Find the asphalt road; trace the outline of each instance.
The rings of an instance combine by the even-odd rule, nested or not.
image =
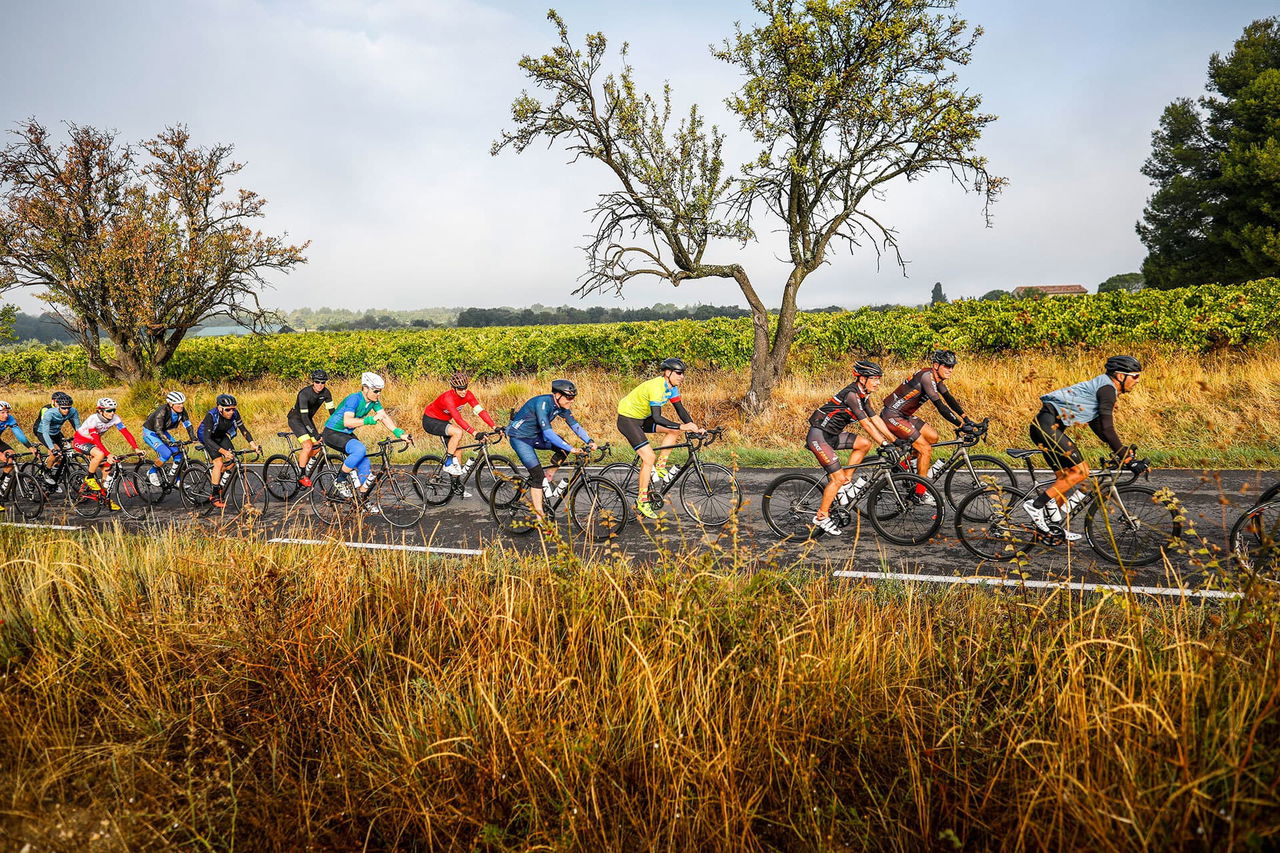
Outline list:
[[[681,515],[669,515],[660,523],[629,523],[622,536],[609,547],[619,548],[639,565],[661,559],[662,548],[688,547],[734,549],[745,564],[775,563],[824,573],[837,569],[968,576],[977,573],[999,577],[1012,572],[1008,564],[982,563],[960,546],[949,513],[936,537],[922,546],[904,547],[881,541],[867,523],[856,533],[804,543],[779,543],[768,527],[760,510],[760,498],[767,484],[784,471],[777,469],[743,469],[737,473],[745,500],[736,525],[708,532]],[[49,504],[39,522],[87,527],[118,523],[141,531],[172,526],[202,525],[211,536],[251,536],[272,539],[333,540],[386,545],[480,550],[501,544],[518,549],[542,549],[538,533],[519,536],[501,533],[480,498],[455,499],[444,507],[430,508],[417,529],[397,530],[372,516],[363,523],[328,527],[317,522],[306,496],[287,504],[271,503],[263,516],[249,525],[241,518],[226,518],[216,511],[197,513],[183,507],[175,494],[160,505],[151,524],[130,521],[117,513],[86,521],[60,504]],[[1158,470],[1151,473],[1150,486],[1171,488],[1183,502],[1189,526],[1211,546],[1223,546],[1230,525],[1249,500],[1276,480],[1277,473],[1266,471],[1228,471]],[[1033,579],[1071,579],[1163,586],[1198,583],[1203,574],[1199,564],[1184,554],[1170,554],[1168,564],[1132,570],[1126,575],[1099,559],[1083,540],[1077,545],[1033,550],[1030,565],[1018,570]],[[573,547],[585,551],[603,546],[574,542]],[[565,523],[560,526],[567,540],[573,538]]]

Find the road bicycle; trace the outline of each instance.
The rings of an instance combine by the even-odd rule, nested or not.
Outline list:
[[[565,507],[574,529],[597,541],[620,535],[627,525],[626,498],[621,488],[611,481],[600,476],[587,475],[586,465],[599,463],[608,453],[611,445],[605,444],[593,450],[576,453],[566,464],[572,467],[571,476],[543,500],[545,518],[553,524],[561,506]],[[539,524],[528,494],[531,488],[526,477],[503,477],[498,480],[489,500],[491,517],[508,533],[521,535],[533,532]]]
[[[326,525],[336,525],[345,514],[353,514],[359,519],[369,516],[380,518],[393,527],[406,528],[419,524],[425,514],[426,504],[421,486],[411,472],[392,469],[390,462],[390,453],[410,447],[409,439],[384,438],[377,443],[378,450],[368,454],[368,458],[379,463],[371,475],[371,481],[363,491],[353,483],[354,475],[343,473],[340,467],[325,469],[318,474],[311,491],[311,506],[317,518]]]
[[[249,515],[258,516],[265,512],[269,501],[269,493],[262,475],[249,466],[261,458],[261,452],[250,449],[231,450],[232,458],[224,461],[220,482],[223,507],[219,508],[213,504],[212,467],[191,467],[183,477],[182,492],[194,507],[205,508],[205,515],[219,514],[225,517],[243,512]]]
[[[455,497],[466,497],[466,485],[473,477],[476,489],[484,501],[488,501],[499,478],[519,479],[519,469],[509,457],[491,453],[489,447],[502,441],[504,433],[500,431],[475,433],[475,443],[459,446],[459,454],[465,451],[476,451],[462,467],[462,475],[452,475],[444,472],[444,460],[441,456],[429,454],[422,456],[415,462],[412,470],[423,488],[425,500],[429,506],[443,506]],[[441,441],[447,446],[447,440],[442,437]]]
[[[950,508],[954,511],[962,499],[972,491],[986,484],[995,484],[1012,490],[1018,488],[1018,478],[1008,464],[994,456],[968,453],[968,449],[981,442],[987,434],[989,426],[989,418],[975,424],[973,433],[958,431],[955,439],[933,445],[934,451],[954,446],[959,449],[948,457],[935,459],[928,470],[927,478],[937,484],[941,484],[941,492]],[[901,463],[905,469],[910,460],[904,457]],[[917,455],[912,451],[911,459]]]
[[[125,468],[131,459],[141,464],[146,458],[142,451],[134,451],[129,453],[113,455],[103,460],[99,467],[99,489],[91,488],[87,481],[87,466],[84,476],[74,489],[73,508],[80,517],[93,518],[100,514],[104,508],[114,512],[113,503],[129,518],[140,520],[150,517],[154,504],[140,492],[135,479],[127,475],[134,473]]]
[[[1269,489],[1233,523],[1228,540],[1231,551],[1241,568],[1269,579],[1280,579],[1280,482]]]
[[[46,501],[45,492],[35,477],[23,470],[19,461],[25,457],[38,455],[34,451],[18,452],[11,453],[12,457],[9,471],[0,470],[0,507],[4,508],[0,515],[0,522],[11,522],[30,523],[38,519],[44,508]]]
[[[957,508],[955,530],[965,549],[985,560],[1015,560],[1024,558],[1034,547],[1060,547],[1068,542],[1066,526],[1072,517],[1083,518],[1084,541],[1103,559],[1117,565],[1144,566],[1160,561],[1165,549],[1182,536],[1179,512],[1152,487],[1132,483],[1133,477],[1150,470],[1144,459],[1122,465],[1119,457],[1101,458],[1099,468],[1090,470],[1087,490],[1084,484],[1069,498],[1063,522],[1049,522],[1047,532],[1036,525],[1022,505],[1052,484],[1053,479],[1043,479],[1024,491],[990,485],[970,493]],[[1006,451],[1014,458],[1030,461],[1041,450],[1012,448]]]
[[[289,501],[305,488],[299,480],[305,475],[315,482],[318,472],[327,467],[340,468],[344,457],[338,452],[321,444],[308,460],[305,472],[301,470],[297,462],[297,457],[302,448],[295,435],[290,431],[276,432],[276,436],[287,439],[288,449],[286,454],[274,454],[268,457],[262,468],[261,476],[271,497],[280,501]]]
[[[21,471],[34,478],[44,491],[47,504],[60,498],[65,505],[69,506],[74,503],[79,487],[87,473],[88,460],[85,455],[71,448],[69,440],[63,445],[55,445],[52,451],[55,461],[52,466],[46,465],[43,452],[34,452],[31,459],[21,464]]]
[[[121,469],[122,489],[131,496],[135,491],[144,497],[153,507],[159,504],[172,492],[177,491],[184,507],[200,507],[208,503],[209,463],[192,459],[188,447],[198,448],[208,454],[202,443],[186,440],[173,440],[168,442],[175,452],[166,463],[156,462],[155,482],[152,479],[151,466],[141,459],[130,469]]]
[[[854,523],[854,513],[858,512],[868,519],[878,535],[895,544],[918,545],[927,541],[937,533],[942,521],[942,496],[933,482],[901,469],[902,455],[890,448],[885,449],[855,465],[843,466],[843,470],[854,470],[871,475],[859,490],[852,484],[846,486],[833,502],[828,514],[840,528],[851,528]],[[780,475],[767,486],[762,499],[762,510],[767,523],[776,535],[785,540],[818,538],[826,534],[812,520],[820,507],[827,480],[807,473],[794,472]]]
[[[686,441],[673,446],[670,450],[687,449],[688,455],[683,465],[670,465],[666,479],[653,478],[648,493],[650,505],[655,512],[660,512],[668,500],[667,496],[679,483],[679,498],[685,513],[706,528],[722,527],[742,505],[743,495],[733,472],[725,466],[701,460],[699,453],[722,436],[723,427],[707,430],[703,433],[686,433]],[[617,485],[627,499],[626,513],[634,517],[634,505],[638,498],[639,460],[637,455],[631,462],[614,463],[603,468],[599,475]]]

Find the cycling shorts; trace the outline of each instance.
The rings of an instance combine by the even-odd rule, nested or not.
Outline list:
[[[287,418],[288,427],[295,437],[302,442],[314,441],[318,434],[313,421],[309,421],[299,414],[291,410]]]
[[[617,428],[635,451],[649,444],[648,434],[656,433],[657,429],[655,422],[651,416],[641,419],[619,414],[617,418]]]
[[[559,465],[567,458],[567,454],[563,449],[555,447],[542,438],[532,439],[525,439],[507,436],[512,448],[516,453],[521,463],[526,469],[531,470],[541,465],[535,451],[540,450],[555,450],[548,463],[551,468]]]
[[[835,436],[816,427],[811,427],[806,437],[806,446],[815,456],[819,464],[829,475],[841,469],[841,465],[837,451],[852,449],[856,441],[857,437],[854,433],[843,431]]]
[[[1050,468],[1057,473],[1080,464],[1084,461],[1081,452],[1067,433],[1065,427],[1059,419],[1056,410],[1046,402],[1030,426],[1030,437],[1035,446],[1042,451]]]
[[[348,442],[355,438],[353,433],[346,432],[325,428],[322,434],[322,441],[326,446],[339,452],[346,456],[347,452],[346,448]]]
[[[51,436],[42,432],[36,431],[35,434],[37,438],[46,448],[51,450],[56,447],[65,451],[70,443],[66,436],[60,433]]]
[[[899,439],[906,439],[913,443],[919,438],[925,423],[921,418],[914,416],[890,415],[887,409],[881,416],[891,433]]]
[[[14,449],[0,438],[0,454],[3,454]]]
[[[91,441],[83,440],[76,438],[72,440],[72,446],[74,450],[88,456],[94,451],[98,449],[96,444]]]
[[[425,432],[429,434],[444,438],[448,436],[448,428],[450,421],[431,417],[424,414],[422,417],[422,425]]]

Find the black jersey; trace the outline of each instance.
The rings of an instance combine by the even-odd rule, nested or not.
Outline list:
[[[951,395],[944,381],[936,379],[930,367],[917,372],[897,387],[885,400],[883,412],[884,417],[911,417],[927,401],[931,401],[946,420],[956,426],[961,426],[964,412],[957,400]]]
[[[328,405],[331,410],[333,398],[327,385],[317,394],[309,383],[298,392],[295,405],[290,411],[290,416],[295,415],[306,421],[313,421],[315,415],[323,405]]]
[[[869,393],[859,382],[855,381],[842,389],[821,405],[809,418],[810,426],[820,429],[827,434],[834,435],[840,433],[853,421],[861,421],[872,417]]]

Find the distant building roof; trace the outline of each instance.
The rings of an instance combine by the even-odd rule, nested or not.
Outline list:
[[[1070,284],[1066,285],[1039,285],[1021,286],[1014,289],[1013,295],[1019,297],[1037,293],[1049,296],[1082,295],[1088,292],[1084,286],[1077,284]]]

